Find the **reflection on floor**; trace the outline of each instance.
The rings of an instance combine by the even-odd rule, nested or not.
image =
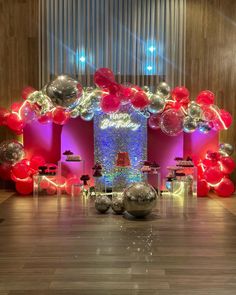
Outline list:
[[[29,197],[12,197],[3,202],[0,206],[0,218],[5,219],[0,225],[0,295],[40,295],[44,294],[89,295],[186,295],[235,295],[236,285],[236,216],[222,206],[218,199],[204,198],[194,199],[190,198],[186,199],[179,197],[172,198],[163,196],[158,202],[157,209],[145,219],[136,220],[126,216],[115,215],[111,211],[104,215],[96,213],[93,202],[86,199],[65,197],[58,199],[54,197],[40,197],[36,199]],[[231,202],[236,204],[236,197]]]

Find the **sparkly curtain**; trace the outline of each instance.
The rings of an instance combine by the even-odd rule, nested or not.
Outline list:
[[[131,82],[140,85],[155,85],[161,80],[166,80],[171,86],[184,84],[185,29],[185,0],[39,0],[40,10],[40,83],[41,87],[54,76],[59,74],[66,73],[78,79],[85,85],[92,85],[94,71],[100,67],[110,67],[116,75],[118,82]]]

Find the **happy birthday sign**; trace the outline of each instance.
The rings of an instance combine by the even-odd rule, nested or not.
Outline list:
[[[126,113],[116,113],[114,114],[110,114],[109,117],[106,118],[101,121],[100,128],[102,129],[113,128],[118,129],[122,128],[131,129],[132,131],[136,131],[140,126],[140,124],[133,122],[130,114]]]

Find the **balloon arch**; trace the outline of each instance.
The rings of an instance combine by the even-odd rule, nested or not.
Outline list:
[[[108,68],[100,68],[95,72],[94,82],[97,87],[89,87],[83,88],[79,82],[66,75],[61,75],[57,77],[38,91],[31,87],[24,88],[21,95],[24,102],[14,102],[9,110],[0,107],[0,125],[6,126],[18,135],[23,133],[24,126],[34,120],[38,120],[41,124],[53,123],[63,125],[71,118],[75,118],[79,116],[86,121],[92,120],[95,112],[100,111],[111,114],[119,111],[120,107],[125,104],[130,104],[138,112],[148,119],[148,126],[153,129],[161,129],[167,136],[176,136],[182,132],[193,133],[196,129],[205,134],[213,130],[220,131],[228,128],[232,123],[232,115],[224,109],[220,109],[214,104],[215,96],[211,91],[207,90],[200,91],[195,100],[190,101],[190,93],[186,87],[178,86],[171,90],[170,86],[165,82],[161,82],[152,93],[147,86],[141,87],[129,83],[119,84],[115,81],[114,73]],[[208,151],[204,158],[196,162],[198,169],[198,196],[206,196],[211,188],[218,194],[223,197],[230,196],[234,191],[234,184],[229,178],[235,167],[235,163],[230,156],[233,152],[233,147],[229,144],[220,144],[218,151]],[[34,155],[31,159],[25,158],[24,147],[18,142],[13,140],[0,143],[0,177],[6,180],[11,178],[16,184],[16,190],[23,195],[32,193],[33,187],[32,177],[37,171],[39,166],[45,164],[43,157]],[[73,181],[65,179],[63,183],[59,183],[56,178],[54,184],[48,189],[51,194],[55,193],[55,186],[64,186],[66,191],[70,191],[70,187]]]

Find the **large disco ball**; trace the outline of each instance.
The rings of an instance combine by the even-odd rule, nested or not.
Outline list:
[[[179,110],[171,109],[167,109],[169,110],[164,111],[161,116],[161,122],[160,127],[161,125],[161,130],[166,134],[170,136],[176,136],[182,132],[183,130],[183,117],[184,119],[183,113]]]
[[[142,182],[136,182],[138,183],[133,183],[127,187],[124,191],[124,205],[125,209],[127,212],[135,217],[144,217],[147,215],[155,208],[157,199],[157,194],[154,188],[150,185],[146,183]]]
[[[111,200],[105,195],[98,195],[96,198],[95,203],[95,207],[98,212],[103,213],[107,212],[109,209],[111,205]]]
[[[23,145],[17,141],[15,140],[8,140],[10,141],[5,141],[1,142],[0,147],[0,163],[6,163],[13,164],[21,160],[24,156],[25,155]]]
[[[78,104],[79,100],[79,99],[82,95],[83,91],[82,87],[77,81],[70,77],[66,75],[60,75],[48,84],[47,89],[46,87],[46,92],[48,96],[52,101],[55,107],[60,106],[66,108],[72,109],[73,108]]]

